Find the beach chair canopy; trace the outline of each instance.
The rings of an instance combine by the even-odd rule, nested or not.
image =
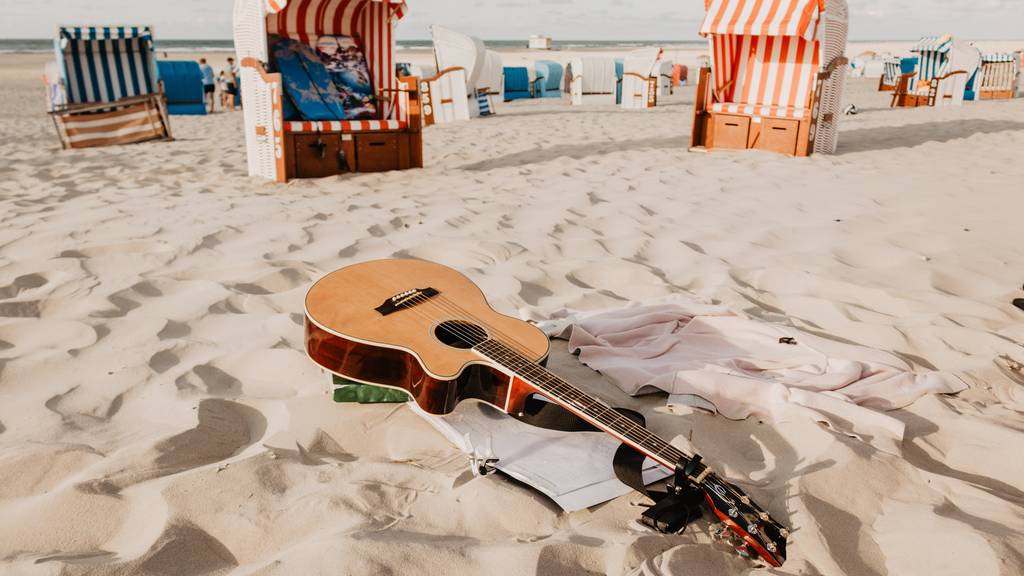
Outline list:
[[[153,94],[157,92],[157,75],[151,31],[149,27],[63,27],[59,29],[56,44],[57,63],[61,66],[68,102],[72,104],[114,102],[123,98]]]
[[[268,62],[267,35],[292,39],[314,47],[321,36],[346,36],[354,38],[366,57],[372,83],[377,93],[394,90],[397,84],[394,57],[394,25],[406,12],[406,0],[236,0],[235,24],[236,51],[240,58],[252,57],[263,62]],[[258,9],[264,16],[265,26],[253,29],[252,23],[261,20],[238,16]]]
[[[818,36],[818,25],[825,8],[825,0],[788,0],[769,2],[758,0],[705,0],[706,15],[700,33],[705,37],[715,35],[798,37],[808,40],[815,40]]]
[[[954,38],[949,34],[942,36],[930,36],[922,38],[911,48],[911,52],[918,54],[920,59],[917,81],[930,80],[935,77],[941,76],[946,73],[945,68],[949,58],[949,54],[954,45]]]
[[[478,38],[434,24],[431,29],[435,58],[439,73],[449,68],[458,67],[464,68],[466,72],[468,93],[472,94],[479,90],[488,93],[500,93],[502,88],[503,64],[500,54],[486,49],[484,42]]]
[[[705,0],[706,15],[699,33],[711,41],[714,74],[712,80],[716,111],[760,115],[801,118],[809,113],[810,102],[818,68],[837,56],[841,56],[845,47],[846,5],[844,0],[780,0],[769,2],[758,0]],[[838,41],[823,50],[821,42],[831,21],[834,25]]]

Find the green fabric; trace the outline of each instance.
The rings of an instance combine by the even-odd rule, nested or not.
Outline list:
[[[340,377],[336,375],[332,375],[333,384],[338,387],[334,389],[333,398],[335,402],[344,403],[376,404],[381,403],[404,403],[411,400],[411,396],[406,391],[354,382]]]

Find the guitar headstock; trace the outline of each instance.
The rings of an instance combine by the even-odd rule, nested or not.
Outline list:
[[[731,541],[739,553],[761,559],[770,565],[776,567],[781,566],[786,557],[786,541],[789,533],[786,528],[771,518],[769,514],[758,506],[740,488],[710,473],[700,484],[711,511],[724,523],[731,533]]]

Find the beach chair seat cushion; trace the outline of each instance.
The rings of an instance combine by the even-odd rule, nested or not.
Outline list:
[[[373,119],[377,117],[377,102],[366,58],[354,39],[347,36],[322,36],[317,40],[316,51],[340,94],[344,115],[343,119],[349,120],[364,119]]]
[[[409,127],[406,122],[398,120],[348,120],[336,121],[288,121],[284,123],[285,133],[292,133],[350,132],[376,131],[389,130],[400,130]]]
[[[711,111],[716,113],[743,114],[755,116],[806,120],[810,120],[810,109],[805,107],[752,104],[728,102],[718,102],[711,105]]]

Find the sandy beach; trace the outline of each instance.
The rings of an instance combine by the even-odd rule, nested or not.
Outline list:
[[[875,78],[850,79],[845,96],[861,113],[843,118],[838,155],[798,159],[758,152],[688,152],[694,88],[681,88],[654,110],[633,112],[547,100],[500,104],[497,117],[425,129],[425,169],[273,184],[247,177],[241,113],[172,118],[175,141],[62,152],[44,104],[41,55],[2,55],[0,59],[0,543],[0,573],[21,575],[212,574],[657,575],[680,574],[926,575],[1011,575],[1024,573],[1024,313],[1009,302],[1024,295],[1024,99],[941,108],[891,109]],[[706,520],[672,537],[636,527],[642,497],[635,493],[584,511],[564,513],[542,496],[498,474],[466,481],[467,458],[404,405],[335,405],[326,393],[325,375],[303,354],[303,296],[317,277],[347,264],[383,257],[430,259],[459,269],[479,285],[498,310],[518,316],[609,307],[679,293],[823,336],[891,352],[917,369],[955,372],[970,388],[955,396],[928,396],[890,415],[906,425],[904,442],[892,453],[809,420],[770,424],[664,411],[665,395],[629,397],[554,342],[551,369],[614,404],[644,411],[652,430],[668,439],[683,437],[793,531],[783,568],[757,569],[711,540]]]

